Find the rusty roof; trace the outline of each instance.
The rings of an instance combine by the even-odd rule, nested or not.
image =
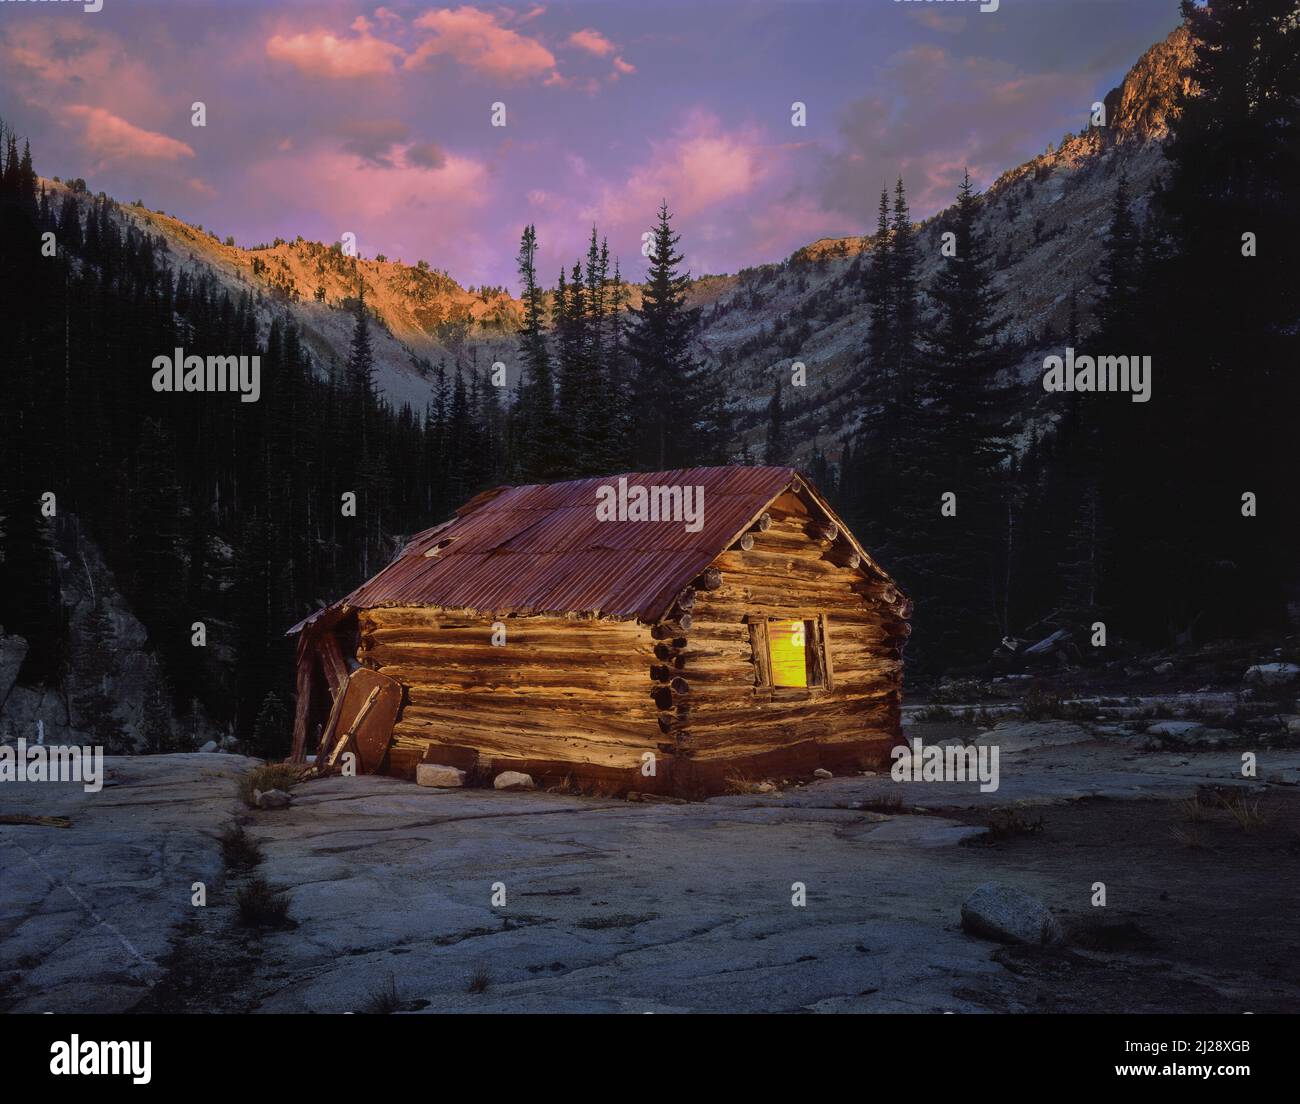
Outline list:
[[[568,614],[654,622],[666,614],[681,591],[751,526],[779,494],[794,488],[814,510],[835,521],[862,558],[862,569],[888,579],[804,477],[793,468],[734,465],[596,477],[551,484],[503,487],[484,492],[460,508],[455,518],[413,536],[389,565],[346,597],[292,627],[290,634],[300,631],[329,610],[391,606],[424,606],[502,615]],[[602,520],[597,517],[598,487],[616,487],[623,478],[629,487],[703,487],[703,526],[690,533],[683,521]]]

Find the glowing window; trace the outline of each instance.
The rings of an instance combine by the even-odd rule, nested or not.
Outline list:
[[[756,683],[759,687],[803,689],[820,688],[831,689],[831,681],[827,647],[826,620],[824,614],[813,618],[773,618],[751,615],[747,620],[750,632]]]

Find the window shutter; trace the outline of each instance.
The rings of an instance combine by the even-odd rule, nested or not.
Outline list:
[[[772,678],[770,660],[770,649],[766,617],[754,617],[747,618],[754,664],[756,685],[760,687],[772,687]]]
[[[834,690],[834,676],[828,620],[826,613],[821,613],[816,622],[817,639],[818,646],[817,650],[823,665],[823,675],[825,688],[828,692]]]

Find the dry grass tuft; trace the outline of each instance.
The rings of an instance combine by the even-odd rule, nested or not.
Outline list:
[[[466,991],[471,994],[481,994],[487,991],[491,983],[490,972],[485,964],[478,964],[468,981]]]
[[[376,989],[371,993],[362,1009],[363,1013],[377,1015],[388,1015],[397,1012],[401,1005],[396,988],[394,975],[390,973],[387,982]]]
[[[255,808],[254,791],[259,790],[264,792],[277,789],[287,792],[298,782],[303,770],[302,765],[286,763],[265,764],[243,775],[239,782],[239,793],[241,798],[248,807]]]
[[[290,926],[288,915],[290,902],[283,890],[271,886],[259,877],[237,891],[236,899],[239,919],[244,926],[259,929],[282,929]]]
[[[247,870],[259,864],[264,858],[259,844],[253,837],[249,836],[240,824],[232,824],[225,830],[220,838],[224,862],[227,868],[233,870]]]

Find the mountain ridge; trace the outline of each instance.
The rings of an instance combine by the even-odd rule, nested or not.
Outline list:
[[[117,217],[165,240],[173,264],[193,274],[205,269],[231,292],[254,292],[263,329],[282,310],[293,314],[320,373],[336,372],[346,361],[359,283],[364,280],[367,306],[375,322],[376,384],[391,403],[421,410],[431,397],[432,370],[439,361],[460,372],[503,362],[511,385],[518,379],[515,332],[523,317],[522,303],[503,288],[465,288],[447,273],[419,263],[349,256],[340,247],[296,238],[246,248],[139,202],[115,207]],[[1064,325],[1072,291],[1081,318],[1092,313],[1094,293],[1087,276],[1099,262],[1113,179],[1126,175],[1139,217],[1163,165],[1162,145],[1186,79],[1193,44],[1185,25],[1148,48],[1104,98],[1108,125],[1066,135],[1060,144],[1002,173],[984,193],[983,227],[996,231],[998,286],[1009,322],[1003,336],[1024,353],[1020,368],[1026,368]],[[783,259],[728,275],[695,278],[689,301],[703,311],[696,352],[735,398],[737,429],[748,445],[755,446],[775,370],[802,359],[809,367],[809,392],[792,404],[798,456],[826,443],[832,448],[853,426],[853,415],[843,400],[867,334],[857,281],[861,256],[873,246],[869,235],[818,239]],[[938,264],[938,240],[950,208],[917,223],[924,286]],[[69,185],[46,179],[47,189],[65,192]],[[639,285],[629,285],[633,305],[639,300]]]

